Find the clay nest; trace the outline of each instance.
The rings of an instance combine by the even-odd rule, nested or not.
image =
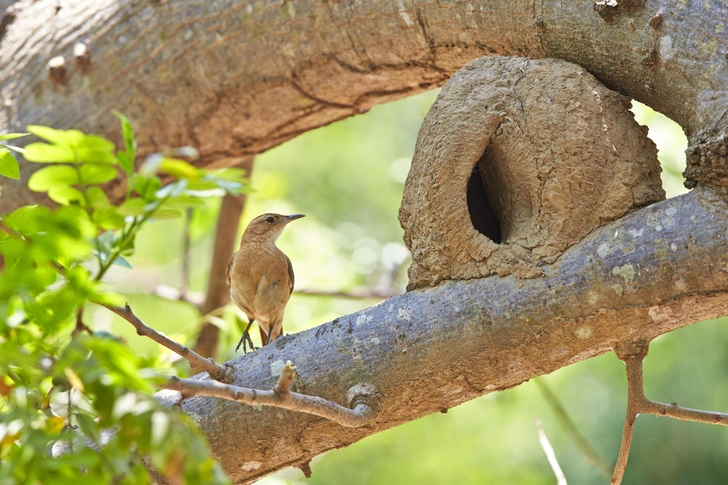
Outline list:
[[[656,147],[647,137],[647,128],[637,124],[630,110],[630,99],[606,88],[579,65],[552,59],[538,60],[510,57],[485,57],[471,62],[455,74],[444,87],[422,123],[398,218],[405,232],[405,243],[413,255],[408,290],[437,284],[443,280],[478,278],[493,274],[530,278],[543,274],[543,266],[554,263],[565,249],[580,241],[593,230],[633,210],[664,199]]]

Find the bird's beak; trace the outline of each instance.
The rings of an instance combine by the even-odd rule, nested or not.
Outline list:
[[[293,215],[288,215],[285,220],[286,223],[291,222],[291,221],[305,217],[305,215],[303,214],[291,214]]]

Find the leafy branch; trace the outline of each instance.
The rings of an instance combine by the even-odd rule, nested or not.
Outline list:
[[[147,455],[153,467],[172,482],[184,480],[189,483],[227,483],[227,479],[211,457],[203,441],[184,415],[164,409],[150,396],[159,363],[136,356],[117,338],[107,332],[95,331],[82,321],[84,305],[91,302],[110,307],[119,304],[120,298],[100,284],[113,265],[132,268],[126,258],[134,253],[136,236],[152,221],[182,216],[180,211],[204,205],[203,198],[227,193],[238,194],[249,189],[242,170],[203,171],[182,158],[193,159],[197,152],[188,148],[152,155],[137,163],[136,142],[130,121],[118,112],[125,149],[117,151],[112,141],[76,130],[58,130],[43,126],[29,126],[26,131],[40,139],[21,148],[2,143],[28,134],[0,134],[0,175],[19,178],[19,163],[10,151],[22,154],[26,161],[43,165],[28,178],[29,189],[47,194],[57,207],[25,206],[0,217],[0,418],[0,482],[55,483],[71,481],[82,468],[87,479],[96,483],[148,483],[146,464],[138,456]],[[126,189],[122,200],[109,199],[103,186],[114,180]]]

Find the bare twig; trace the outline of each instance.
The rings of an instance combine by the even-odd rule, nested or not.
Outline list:
[[[103,305],[108,309],[125,319],[135,327],[139,335],[148,337],[156,342],[178,354],[189,362],[191,366],[207,371],[211,378],[224,381],[226,379],[227,369],[224,365],[217,364],[211,359],[206,359],[187,347],[176,342],[159,332],[148,326],[135,315],[128,304],[124,308],[107,305]]]
[[[379,413],[379,402],[378,391],[370,384],[359,384],[350,389],[348,399],[351,409],[319,397],[301,394],[288,390],[295,374],[295,369],[289,360],[283,367],[278,382],[272,390],[258,390],[231,385],[209,380],[184,379],[173,377],[160,387],[180,392],[183,398],[189,398],[195,396],[208,396],[240,402],[246,404],[272,406],[323,417],[346,427],[360,427],[366,425]]]
[[[574,442],[577,448],[592,466],[601,472],[607,478],[611,477],[612,471],[609,466],[586,438],[579,430],[566,410],[558,398],[542,378],[538,378],[533,380],[541,392],[546,402],[550,406],[556,417]]]
[[[648,352],[649,342],[639,341],[620,344],[615,347],[615,353],[626,364],[627,386],[627,409],[623,431],[622,442],[611,481],[613,485],[620,485],[626,469],[636,418],[640,414],[649,414],[683,420],[728,426],[728,414],[680,407],[676,403],[666,404],[649,400],[644,394],[643,379],[643,361]]]
[[[535,421],[539,437],[539,442],[545,454],[554,474],[557,479],[557,485],[567,485],[566,478],[560,466],[556,457],[555,452],[546,435],[540,421],[537,417]]]
[[[293,294],[301,296],[318,296],[349,299],[387,299],[402,294],[402,292],[392,289],[381,289],[364,287],[355,289],[348,292],[332,290],[304,289],[294,289]],[[151,293],[161,298],[182,301],[197,307],[201,309],[205,300],[205,295],[195,292],[188,292],[182,295],[178,289],[163,285],[158,285],[151,290]],[[207,313],[215,310],[220,307],[215,307],[210,309]]]
[[[81,305],[77,311],[76,318],[76,323],[73,331],[72,332],[72,337],[75,337],[81,333],[84,332],[91,334],[93,333],[91,329],[86,325],[84,324],[83,319],[83,305]]]

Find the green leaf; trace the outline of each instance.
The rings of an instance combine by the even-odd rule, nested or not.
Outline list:
[[[204,202],[201,198],[191,195],[181,194],[181,195],[168,199],[165,203],[163,207],[174,209],[194,208],[204,206]]]
[[[110,207],[111,205],[108,198],[104,192],[100,187],[95,186],[91,187],[87,190],[87,197],[89,201],[89,205],[93,208],[98,209],[104,209]]]
[[[74,185],[79,184],[78,173],[74,167],[67,165],[52,165],[54,166],[45,167],[32,174],[27,185],[31,190],[41,192],[47,191],[53,187]],[[90,164],[84,164],[79,167],[85,185],[93,184],[104,183],[116,178],[118,174],[117,170],[112,166],[108,165]]]
[[[126,303],[126,297],[117,293],[108,291],[89,295],[88,299],[92,302],[101,305],[107,305],[121,307]]]
[[[42,163],[71,163],[75,161],[74,153],[72,147],[61,145],[53,145],[45,143],[38,143],[32,143],[26,146],[24,155],[25,159],[31,162]]]
[[[110,165],[94,164],[83,164],[79,167],[84,183],[88,185],[108,182],[117,178],[118,174],[116,168]]]
[[[111,230],[123,228],[125,224],[124,217],[118,213],[116,206],[109,206],[105,208],[94,210],[93,219],[98,225],[104,229]]]
[[[118,151],[116,155],[120,165],[123,170],[129,175],[133,174],[134,168],[134,160],[126,153],[128,152]]]
[[[100,435],[97,423],[88,415],[84,413],[77,413],[74,415],[84,435],[96,443],[100,443]]]
[[[17,161],[10,152],[0,148],[0,175],[17,180],[20,178],[19,165]]]
[[[159,171],[170,175],[176,178],[181,178],[191,180],[197,180],[200,176],[200,170],[189,163],[185,161],[177,159],[165,157],[163,157],[159,165]]]
[[[102,137],[94,135],[86,135],[79,142],[76,148],[78,159],[80,161],[91,163],[116,164],[117,160],[114,155],[115,145],[108,140]]]
[[[5,140],[9,140],[18,138],[26,136],[27,136],[31,133],[9,133],[5,134],[1,134],[0,137],[0,141]]]
[[[155,212],[151,218],[155,220],[169,220],[179,218],[183,215],[180,211],[171,209],[160,209]]]
[[[49,127],[36,125],[29,125],[27,128],[29,132],[53,144],[71,147],[77,146],[80,141],[85,137],[84,133],[78,130],[57,130]]]
[[[72,185],[78,183],[78,176],[76,170],[72,167],[68,165],[52,165],[54,166],[44,167],[32,174],[28,182],[28,186],[32,191],[43,192],[47,191],[53,187]]]
[[[62,205],[69,205],[73,202],[77,202],[84,206],[84,198],[82,193],[77,189],[67,185],[58,185],[49,188],[47,191],[50,199]]]
[[[148,202],[156,200],[157,196],[156,195],[157,190],[161,187],[161,180],[157,177],[153,175],[149,176],[141,174],[132,174],[132,190],[138,193],[144,200]]]
[[[116,265],[130,269],[134,269],[131,265],[126,259],[121,256],[117,256],[115,260],[113,262],[114,265]]]
[[[134,131],[129,119],[121,113],[115,111],[111,111],[121,122],[122,133],[125,143],[127,162],[128,165],[122,167],[130,175],[133,171],[133,166],[136,155],[136,151],[137,145],[134,136]]]
[[[133,198],[126,201],[119,207],[118,212],[123,215],[128,216],[137,216],[143,214],[145,211],[145,207],[147,203],[144,199],[138,198]]]

